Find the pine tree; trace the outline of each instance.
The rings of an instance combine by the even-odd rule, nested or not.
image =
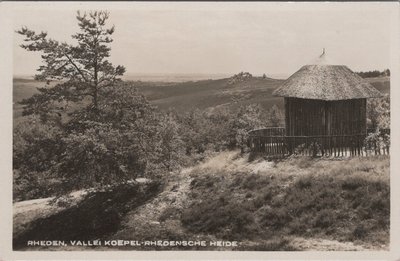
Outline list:
[[[43,116],[50,112],[56,112],[60,115],[68,102],[77,102],[85,99],[90,101],[87,108],[96,115],[98,112],[100,92],[107,86],[113,86],[120,81],[119,77],[123,75],[126,69],[122,66],[113,66],[107,59],[110,55],[110,49],[109,45],[113,40],[111,37],[114,32],[114,26],[106,28],[106,22],[109,17],[109,13],[105,11],[96,11],[82,14],[78,11],[76,16],[80,31],[71,36],[78,42],[75,45],[57,41],[48,37],[46,32],[37,33],[25,27],[24,27],[17,32],[25,37],[25,43],[20,46],[29,51],[41,52],[43,63],[39,68],[38,73],[35,77],[36,80],[46,81],[47,84],[54,80],[58,83],[53,88],[39,88],[39,93],[30,98],[23,101],[24,107],[24,115],[37,113]]]

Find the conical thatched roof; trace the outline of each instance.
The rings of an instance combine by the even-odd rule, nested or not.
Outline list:
[[[322,62],[310,65],[306,65],[291,76],[277,89],[272,93],[276,96],[287,97],[292,97],[308,99],[329,100],[341,100],[382,97],[382,94],[366,81],[347,67],[343,65],[332,65],[326,64],[324,54],[320,57]]]

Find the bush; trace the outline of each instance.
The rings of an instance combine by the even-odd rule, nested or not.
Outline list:
[[[359,225],[353,230],[352,234],[352,238],[355,239],[364,239],[368,233],[367,229],[366,229],[363,224]]]
[[[212,175],[206,171],[194,177],[191,188],[190,199],[192,203],[184,211],[181,219],[184,226],[190,231],[197,233],[201,232],[229,239],[235,238],[246,239],[267,239],[272,235],[288,236],[292,235],[318,237],[326,237],[338,240],[361,240],[369,242],[387,242],[388,238],[382,238],[388,234],[390,211],[390,201],[389,184],[386,178],[388,167],[388,160],[370,159],[351,159],[346,162],[325,160],[314,161],[307,158],[309,168],[302,170],[306,173],[293,174],[302,163],[303,158],[278,163],[275,168],[271,169],[271,175],[224,172]],[[372,164],[376,168],[372,168],[368,164]]]
[[[319,211],[315,218],[313,222],[314,223],[314,227],[325,229],[329,228],[329,227],[333,226],[337,219],[336,215],[334,211],[330,209],[326,209]]]
[[[381,98],[368,99],[367,104],[367,120],[368,128],[377,129],[381,128],[382,129],[386,129],[390,128],[390,96],[386,96]]]
[[[57,189],[60,185],[61,182],[59,180],[49,177],[50,175],[45,172],[22,172],[18,170],[13,170],[13,201],[20,201],[32,199],[43,198],[49,197],[58,193]]]
[[[271,229],[277,230],[282,228],[286,226],[291,222],[292,218],[287,210],[283,208],[275,209],[269,208],[265,208],[261,215],[262,219],[261,218],[262,225]]]
[[[252,214],[249,210],[249,207],[244,204],[239,204],[230,200],[229,197],[222,196],[217,200],[210,199],[199,203],[193,204],[190,208],[183,211],[182,218],[182,222],[190,231],[198,233],[199,232],[203,232],[215,234],[223,238],[230,239],[236,238],[240,236],[246,235],[250,236],[254,232],[255,228],[251,225],[254,225],[254,218]]]
[[[219,151],[228,149],[239,148],[244,152],[248,150],[247,146],[248,134],[250,130],[261,128],[268,126],[281,126],[283,121],[283,115],[279,108],[274,106],[268,111],[264,110],[260,105],[249,105],[243,106],[236,109],[232,108],[217,108],[212,111],[205,111],[195,110],[177,116],[180,127],[179,133],[186,147],[186,153],[189,154],[203,153],[208,148],[215,151]]]
[[[350,177],[346,179],[342,182],[341,188],[345,190],[355,190],[360,187],[364,185],[365,186],[367,182],[365,181],[367,180],[360,178],[362,177]]]
[[[301,177],[299,178],[295,184],[296,187],[302,190],[306,189],[311,187],[312,183],[312,181],[313,177],[311,175],[307,175],[309,176]]]
[[[179,209],[175,207],[167,207],[161,214],[158,221],[163,222],[169,219],[178,217],[179,218],[181,213],[180,209]]]
[[[390,144],[390,135],[381,133],[379,129],[376,129],[376,131],[372,133],[371,133],[365,138],[364,143],[364,148],[367,154],[380,154],[384,152],[382,151],[386,151],[389,150]]]
[[[14,129],[13,167],[16,173],[14,181],[15,189],[14,195],[16,200],[45,196],[62,195],[74,190],[86,188],[99,188],[123,183],[135,179],[139,176],[145,176],[157,179],[162,179],[171,171],[175,170],[185,163],[182,141],[179,136],[176,120],[172,115],[158,114],[145,98],[134,88],[128,84],[102,88],[102,94],[99,98],[98,108],[94,112],[91,108],[80,107],[66,115],[60,115],[64,120],[49,120],[43,121],[40,116],[32,115],[25,117]]]

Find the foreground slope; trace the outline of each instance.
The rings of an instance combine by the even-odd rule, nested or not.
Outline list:
[[[389,246],[390,212],[389,157],[314,159],[303,157],[290,159],[280,162],[268,162],[261,159],[252,161],[238,152],[219,152],[196,166],[174,173],[168,173],[168,181],[162,189],[132,187],[118,190],[118,193],[95,193],[62,212],[47,210],[45,218],[40,215],[34,218],[31,210],[25,213],[19,206],[24,203],[24,209],[33,209],[27,206],[38,202],[15,203],[14,229],[15,245],[21,250],[27,250],[23,243],[25,239],[69,240],[73,239],[134,240],[141,242],[148,240],[173,240],[238,241],[239,247],[222,247],[212,246],[196,248],[183,247],[179,249],[216,250],[290,250],[294,251],[315,250],[386,250]],[[160,247],[142,246],[119,247],[118,250],[173,250],[177,247]],[[61,248],[52,246],[51,250],[70,250],[85,249],[85,247],[77,248],[69,245]],[[104,250],[109,248],[102,246],[97,248]],[[41,248],[31,248],[29,250],[38,250]]]

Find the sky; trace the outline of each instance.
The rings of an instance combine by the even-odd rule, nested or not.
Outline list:
[[[27,3],[15,6],[14,13],[14,30],[25,26],[36,31],[46,31],[52,39],[74,43],[70,36],[78,30],[75,11],[106,10],[110,12],[109,25],[116,25],[110,60],[116,65],[124,65],[127,69],[127,74],[154,73],[183,74],[233,74],[244,70],[256,75],[263,74],[291,74],[320,55],[325,47],[327,57],[336,64],[343,64],[355,71],[382,70],[390,67],[391,13],[393,6],[387,3],[302,3],[232,2],[228,3],[216,2],[181,3],[177,2],[126,3],[100,4],[47,3],[43,4]],[[19,47],[23,39],[21,35],[14,34],[14,75],[33,75],[41,63],[40,53],[29,52]]]

